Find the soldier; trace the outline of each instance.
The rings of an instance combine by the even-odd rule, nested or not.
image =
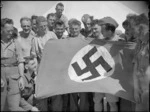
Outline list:
[[[35,61],[37,64],[36,59],[31,53],[32,42],[35,37],[35,35],[33,31],[30,29],[32,28],[31,23],[31,19],[27,17],[22,17],[20,20],[21,28],[22,26],[22,31],[19,32],[20,35],[19,36],[18,40],[21,46],[22,52],[23,57],[25,61],[24,64],[24,71],[26,86],[25,84],[25,89],[22,95],[23,95],[23,96],[29,103],[33,105],[33,95],[34,87],[33,89],[34,82],[33,80],[35,76],[34,76],[35,74],[33,70],[35,68],[31,68],[31,63],[32,65]],[[25,93],[25,90],[31,90],[29,91]]]
[[[62,20],[65,24],[65,28],[67,31],[68,32],[69,32],[68,25],[68,21],[67,17],[63,14],[62,14],[64,10],[64,5],[62,3],[58,3],[56,6],[55,10],[56,10],[55,16],[56,14],[56,20]]]
[[[17,39],[12,37],[13,31],[13,22],[11,19],[5,18],[1,20],[1,29],[2,27],[1,36],[1,66],[2,82],[2,88],[4,85],[4,89],[1,93],[2,98],[1,101],[1,110],[3,110],[4,104],[6,100],[6,96],[7,97],[8,107],[10,111],[29,111],[29,110],[33,111],[37,111],[37,108],[34,107],[28,103],[21,97],[21,96],[20,90],[21,92],[24,88],[24,81],[23,64],[24,60],[22,55],[21,52],[21,48],[19,43]]]
[[[113,18],[109,17],[105,17],[101,19],[99,24],[101,24],[101,30],[103,37],[104,35],[104,40],[119,41],[117,40],[122,39],[117,35],[115,34],[115,30],[118,26],[118,24]],[[94,98],[95,107],[94,105],[95,111],[102,111],[102,101],[103,97],[106,97],[106,99],[108,102],[110,106],[110,111],[118,111],[118,108],[117,103],[119,99],[117,99],[119,98],[115,96],[107,93],[108,94],[104,93],[95,93]]]
[[[31,54],[35,55],[37,58],[38,63],[33,64],[32,66],[36,66],[34,65],[38,66],[40,63],[42,56],[42,52],[43,54],[44,47],[47,41],[55,39],[57,39],[57,37],[54,32],[50,31],[48,31],[47,22],[46,18],[42,16],[39,16],[37,19],[37,28],[38,30],[36,38],[33,39],[33,44],[32,44],[33,46],[32,47]],[[37,107],[38,105],[39,110],[43,111],[47,111],[48,110],[47,99],[42,99],[37,102]],[[36,77],[35,78],[36,80]]]
[[[140,14],[142,15],[128,15],[126,21],[127,23],[128,21],[128,31],[131,30],[133,31],[129,33],[136,38],[136,40],[135,42],[137,43],[135,51],[135,58],[133,59],[134,67],[134,72],[133,76],[134,84],[134,95],[136,103],[135,111],[149,111],[149,77],[146,73],[148,68],[150,64],[149,63],[149,21],[145,14]]]
[[[92,32],[91,23],[93,20],[93,16],[87,15],[89,14],[85,14],[81,17],[83,18],[81,19],[84,25],[84,27],[85,28],[81,29],[81,34],[85,36],[86,37],[91,37],[92,36]]]

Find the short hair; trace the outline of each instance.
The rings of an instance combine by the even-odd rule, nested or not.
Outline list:
[[[6,23],[7,24],[14,24],[13,20],[8,18],[4,18],[2,19],[1,20],[1,27],[4,27]]]
[[[38,16],[37,20],[36,18],[37,24],[38,24],[42,22],[47,22],[46,18],[43,16]]]
[[[39,17],[35,15],[32,15],[31,18],[31,20],[36,19]]]
[[[52,16],[52,17],[56,16],[55,13],[49,13],[47,16],[47,21],[49,17]]]
[[[104,24],[105,26],[105,30],[109,31],[109,30],[114,33],[116,28],[114,25],[108,23]]]
[[[20,19],[20,23],[24,20],[32,22],[30,21],[32,20],[28,17],[23,17]]]
[[[95,19],[91,22],[91,26],[97,25],[101,26],[100,21],[101,20]]]
[[[76,25],[80,26],[81,28],[81,22],[79,20],[72,18],[74,19],[70,19],[68,22],[69,26]]]
[[[59,3],[56,5],[56,9],[59,5],[60,6],[64,7],[65,6],[61,3]]]
[[[128,14],[125,21],[122,23],[122,25],[125,29],[127,26],[132,27],[137,26],[141,24],[149,25],[147,24],[149,24],[149,20],[147,16],[143,13],[139,15],[133,14]]]
[[[55,29],[57,25],[61,25],[59,26],[64,25],[65,28],[65,25],[63,21],[61,20],[57,20],[55,23],[54,27],[55,25]]]

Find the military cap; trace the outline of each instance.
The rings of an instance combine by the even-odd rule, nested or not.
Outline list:
[[[102,21],[103,24],[107,24],[107,23],[112,25],[115,26],[116,29],[118,27],[118,23],[116,22],[117,21],[110,17],[105,17],[99,20]]]
[[[92,19],[90,18],[93,17],[88,14],[84,14],[81,19],[84,24],[87,20],[88,18]]]

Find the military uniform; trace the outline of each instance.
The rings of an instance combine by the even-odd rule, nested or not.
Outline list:
[[[14,111],[24,111],[31,110],[32,108],[32,106],[26,102],[23,98],[21,98],[20,90],[18,84],[18,83],[20,76],[18,72],[18,63],[23,62],[23,59],[21,53],[20,55],[21,50],[17,40],[13,40],[13,38],[6,46],[6,43],[1,40],[1,74],[2,78],[5,82],[4,90],[2,91],[1,92],[2,99],[1,100],[1,109],[2,111],[6,101],[6,97],[7,97],[8,105],[9,110]]]
[[[144,99],[139,103],[141,104],[136,104],[136,110],[139,111],[147,111],[149,108],[149,80],[147,75],[146,74],[146,70],[149,65],[150,65],[149,62],[149,34],[148,32],[145,36],[145,37],[143,35],[143,39],[144,38],[146,39],[143,41],[138,41],[137,46],[135,50],[135,57],[133,61],[135,67],[134,72],[135,78],[139,81],[137,82],[138,90],[139,88],[141,92],[140,95],[141,99]]]

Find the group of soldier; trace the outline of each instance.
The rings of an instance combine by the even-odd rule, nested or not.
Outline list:
[[[73,18],[68,21],[67,17],[63,14],[64,6],[61,2],[56,5],[56,12],[48,14],[46,19],[44,16],[36,16],[34,15],[30,18],[26,17],[22,17],[20,20],[22,31],[18,32],[17,28],[14,27],[13,19],[5,18],[1,18],[1,111],[7,110],[14,111],[100,111],[104,110],[103,103],[103,98],[105,97],[110,107],[110,111],[119,111],[117,102],[119,101],[119,97],[106,93],[94,93],[90,92],[72,93],[62,95],[58,95],[54,96],[44,99],[36,99],[34,91],[35,83],[34,83],[38,74],[37,71],[41,60],[44,47],[47,41],[50,41],[54,39],[81,38],[83,39],[88,38],[102,39],[104,40],[117,41],[132,42],[136,43],[135,54],[133,61],[133,67],[134,71],[133,75],[134,83],[134,95],[136,103],[136,106],[134,110],[144,110],[148,111],[149,107],[149,95],[149,77],[150,73],[149,64],[149,22],[148,17],[144,14],[137,15],[135,14],[131,14],[127,15],[126,20],[122,24],[123,28],[125,29],[125,33],[118,33],[116,29],[118,25],[117,21],[110,17],[105,17],[101,19],[94,19],[94,17],[88,14],[84,14],[81,19],[82,23],[84,24],[84,28],[81,29],[81,22],[75,18]]]

